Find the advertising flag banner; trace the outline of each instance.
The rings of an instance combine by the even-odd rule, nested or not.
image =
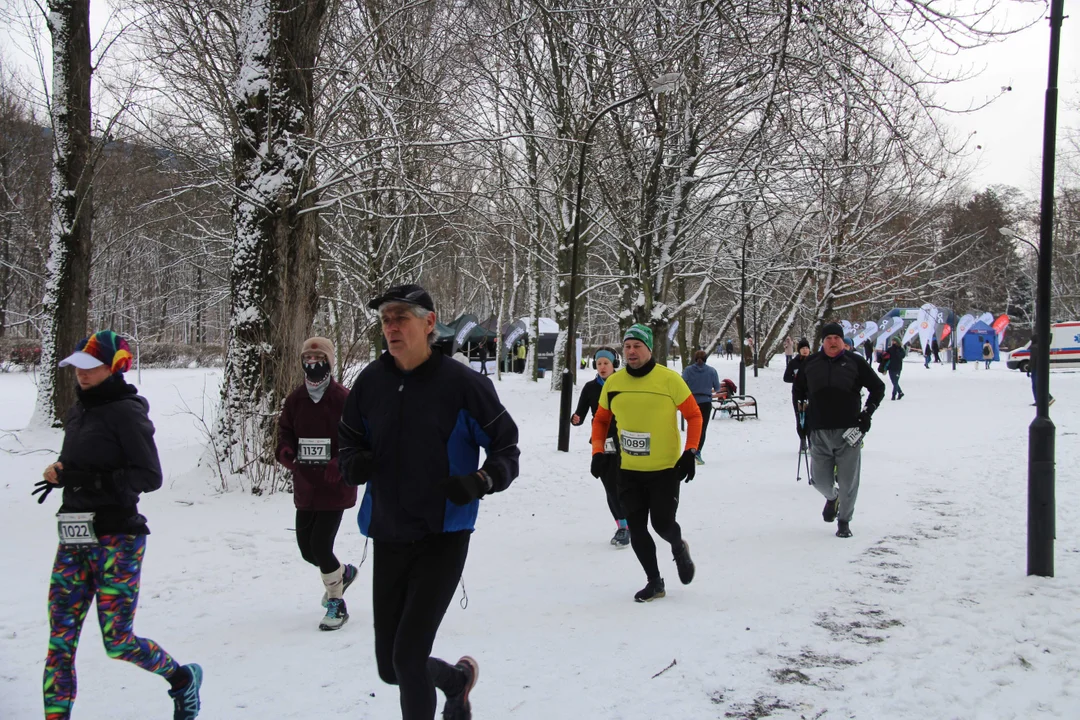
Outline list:
[[[855,346],[860,346],[875,335],[877,333],[878,327],[877,323],[873,321],[867,321],[862,328],[856,335],[854,339]]]
[[[977,319],[989,326],[992,326],[994,321],[994,317],[992,313],[986,312]]]
[[[916,321],[918,324],[918,332],[920,340],[920,344],[925,348],[930,342],[936,331],[937,319],[938,314],[935,306],[929,303],[925,303],[920,309],[919,317]]]
[[[841,320],[840,323],[843,328],[845,334],[845,338],[850,338],[852,335],[852,325],[849,321],[845,320]]]
[[[956,344],[959,346],[967,332],[976,321],[972,314],[967,314],[961,317],[957,325],[957,331]]]
[[[906,345],[915,339],[919,331],[919,321],[915,320],[909,324],[905,332],[901,341],[901,345]]]
[[[1010,322],[1010,318],[1006,314],[1002,314],[993,322],[991,326],[994,330],[996,334],[999,346],[1003,339],[1004,334]]]
[[[900,317],[893,317],[882,322],[882,329],[877,338],[875,345],[875,349],[879,351],[884,351],[891,337],[901,330],[904,320]]]

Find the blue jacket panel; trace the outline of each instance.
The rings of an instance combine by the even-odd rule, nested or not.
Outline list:
[[[387,352],[361,372],[348,397],[339,430],[341,471],[355,477],[351,463],[359,462],[357,452],[369,449],[373,454],[372,468],[358,517],[361,532],[374,539],[396,542],[414,542],[429,534],[473,529],[478,512],[479,500],[461,507],[449,501],[441,485],[449,476],[471,473],[480,468],[479,451],[484,447],[486,458],[482,467],[492,480],[494,493],[506,489],[518,473],[517,427],[499,400],[491,380],[435,351],[429,360],[411,372],[402,373]]]
[[[711,403],[713,391],[720,389],[720,383],[716,369],[708,365],[700,365],[693,363],[685,368],[682,373],[683,380],[685,381],[698,404]]]

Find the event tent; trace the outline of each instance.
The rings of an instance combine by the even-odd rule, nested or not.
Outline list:
[[[963,338],[963,357],[966,361],[975,362],[984,360],[982,353],[984,343],[989,342],[993,350],[993,361],[1000,360],[996,331],[990,326],[980,321],[972,325]]]

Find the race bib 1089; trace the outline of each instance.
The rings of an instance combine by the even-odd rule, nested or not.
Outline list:
[[[650,455],[651,440],[651,433],[633,432],[620,430],[620,438],[623,452],[632,456],[646,456]]]
[[[93,521],[96,513],[91,512],[87,513],[57,513],[59,541],[65,545],[88,545],[97,543],[98,539],[94,531]]]

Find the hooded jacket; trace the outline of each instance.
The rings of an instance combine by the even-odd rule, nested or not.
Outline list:
[[[114,374],[100,384],[87,390],[76,388],[77,402],[66,414],[63,442],[59,460],[62,464],[61,480],[64,484],[61,513],[95,512],[95,532],[98,536],[122,534],[149,534],[145,518],[138,513],[137,504],[141,493],[160,489],[162,482],[162,472],[154,438],[155,429],[148,416],[149,404],[120,374]],[[75,484],[76,477],[83,481]]]
[[[707,364],[699,364],[695,362],[683,369],[682,376],[694,397],[697,405],[712,403],[712,393],[721,389],[718,375],[715,369]]]

